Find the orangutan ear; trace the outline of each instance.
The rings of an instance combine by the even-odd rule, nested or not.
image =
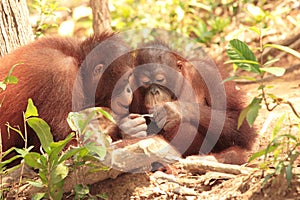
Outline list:
[[[104,65],[103,64],[99,64],[95,66],[93,73],[94,76],[97,76],[102,74],[104,70]]]
[[[176,64],[177,64],[177,68],[180,70],[181,70],[184,64],[183,61],[179,60],[178,60]]]

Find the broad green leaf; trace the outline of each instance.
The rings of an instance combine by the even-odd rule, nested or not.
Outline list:
[[[3,82],[5,83],[3,84],[15,84],[19,81],[18,80],[15,76],[12,76],[12,72],[14,71],[15,67],[23,63],[18,63],[14,65],[13,65],[9,71],[7,76],[5,77]]]
[[[250,108],[248,107],[247,107],[243,109],[240,114],[238,120],[238,127],[237,128],[239,129],[247,115],[248,112]]]
[[[35,193],[32,197],[31,199],[34,200],[40,200],[44,198],[46,194],[47,193]]]
[[[56,184],[64,180],[68,174],[69,171],[67,166],[66,166],[62,163],[58,165],[56,166],[58,167],[56,167],[51,171],[50,176],[50,182],[52,182],[48,184]]]
[[[53,184],[51,183],[52,184],[48,187],[50,187],[50,199],[63,199],[63,191],[64,181],[61,181],[55,184]]]
[[[282,124],[286,116],[284,113],[277,121],[274,128],[272,133],[271,140],[275,140],[274,139],[282,127]]]
[[[44,184],[48,185],[48,173],[47,169],[39,169],[39,176],[41,180]]]
[[[242,62],[235,63],[237,66],[244,70],[249,71],[256,73],[261,74],[261,72],[259,68],[259,64],[257,64],[257,60],[254,54],[253,53],[246,44],[241,41],[237,39],[234,39],[229,42],[229,46],[226,50],[227,53],[231,61],[232,60],[244,61]],[[245,63],[245,60],[252,61],[254,61],[254,63]]]
[[[28,119],[30,117],[38,117],[39,115],[38,116],[38,111],[31,98],[30,99],[29,97],[28,102],[25,114],[25,118]]]
[[[81,196],[81,194],[83,198],[84,196],[85,195],[89,194],[89,191],[90,193],[88,186],[83,186],[82,184],[78,184],[74,186],[74,191],[76,196],[79,195]]]
[[[28,125],[34,130],[38,137],[44,150],[47,152],[49,152],[50,143],[53,142],[53,137],[51,133],[49,125],[42,119],[41,118],[33,117],[32,117],[27,120]]]
[[[286,177],[288,184],[288,186],[290,186],[293,175],[292,169],[292,165],[290,162],[286,168]]]
[[[41,156],[41,154],[34,152],[30,152],[26,154],[24,158],[25,163],[30,166],[36,169],[40,169],[44,167],[42,165],[39,161]]]
[[[254,122],[258,115],[258,112],[261,107],[261,104],[260,106],[262,99],[260,98],[254,98],[253,100],[248,107],[249,109],[247,113],[247,117],[246,118],[249,125],[252,126]]]
[[[18,78],[17,77],[10,75],[12,76],[8,76],[4,79],[4,83],[9,84],[17,84],[18,82]]]
[[[264,71],[272,74],[276,76],[280,76],[284,75],[284,74],[286,70],[284,68],[278,67],[270,67],[266,68],[260,68],[261,71]]]
[[[264,48],[269,47],[278,49],[286,52],[291,54],[300,59],[300,54],[299,52],[292,49],[286,46],[275,44],[266,44],[262,47]]]

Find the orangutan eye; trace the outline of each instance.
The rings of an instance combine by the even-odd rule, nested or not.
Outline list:
[[[150,85],[152,83],[149,81],[147,81],[142,83],[145,85]]]
[[[143,85],[147,86],[151,84],[151,82],[150,78],[144,75],[144,76],[141,77],[140,80]]]
[[[156,81],[161,84],[162,83],[166,82],[165,81],[165,76],[162,74],[157,74],[156,77]]]

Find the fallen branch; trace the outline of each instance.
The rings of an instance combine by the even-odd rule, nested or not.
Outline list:
[[[184,169],[192,172],[196,172],[211,171],[219,172],[237,175],[241,174],[248,175],[251,173],[252,173],[256,170],[255,169],[238,165],[226,164],[221,163],[213,161],[208,161],[204,159],[195,160],[181,159],[180,160],[178,163],[174,164],[179,166],[177,167],[181,167]]]

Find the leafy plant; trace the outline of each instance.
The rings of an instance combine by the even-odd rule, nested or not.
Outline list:
[[[39,199],[46,197],[52,199],[61,199],[63,194],[63,188],[64,180],[68,174],[69,170],[64,161],[70,158],[80,150],[80,148],[74,148],[62,154],[61,153],[64,148],[71,140],[74,135],[71,134],[61,141],[55,142],[53,141],[53,137],[50,131],[50,128],[46,122],[42,119],[38,117],[38,112],[31,99],[29,99],[27,108],[25,114],[25,120],[30,127],[35,131],[38,136],[42,146],[43,150],[46,153],[41,154],[34,152],[30,152],[24,155],[24,159],[25,163],[34,168],[39,170],[39,176],[40,180],[36,181],[29,181],[31,185],[41,188],[42,192],[35,195],[34,198]]]
[[[172,30],[185,35],[191,36],[200,42],[208,44],[211,43],[213,38],[218,38],[219,33],[223,32],[224,28],[230,23],[230,15],[234,15],[237,13],[230,12],[229,16],[220,16],[214,11],[221,8],[222,10],[233,9],[237,6],[234,2],[228,1],[211,1],[207,0],[199,2],[192,0],[184,1],[180,0],[160,1],[154,1],[141,0],[137,1],[131,0],[123,0],[121,1],[112,1],[111,11],[112,25],[112,29],[119,31],[131,29],[152,28],[168,30]]]
[[[274,86],[265,85],[264,78],[266,74],[272,74],[276,76],[283,76],[285,72],[284,68],[274,66],[273,64],[280,60],[276,58],[265,62],[261,59],[257,59],[252,50],[243,42],[237,39],[235,39],[230,41],[227,50],[227,54],[230,59],[231,60],[225,63],[232,63],[235,67],[248,72],[249,76],[232,76],[225,80],[226,81],[240,79],[255,81],[258,85],[258,95],[254,97],[250,104],[241,112],[238,121],[238,126],[239,128],[245,119],[251,127],[258,115],[259,110],[261,109],[263,104],[267,109],[268,111],[272,111],[278,106],[284,104],[288,105],[296,116],[300,118],[292,103],[284,99],[279,97],[275,94],[266,91]],[[279,134],[285,117],[285,115],[278,120],[274,129],[269,143],[266,149],[264,149],[254,154],[250,159],[250,161],[264,155],[264,162],[261,166],[264,170],[272,163],[275,167],[275,171],[266,177],[265,183],[271,176],[285,173],[287,181],[290,184],[292,176],[293,163],[300,153],[297,149],[300,145],[300,136],[295,136],[290,133]],[[263,35],[259,29],[252,27],[251,30],[258,34],[260,38],[260,46],[258,49],[262,57],[262,52],[267,48],[274,48],[291,54],[300,59],[300,53],[285,46],[274,44],[263,44],[262,41]],[[273,161],[268,161],[267,158],[270,153],[274,153]],[[293,125],[288,126],[293,128]],[[283,155],[285,156],[278,156]]]
[[[59,6],[59,1],[57,0],[32,0],[30,4],[29,5],[30,9],[35,11],[36,12],[38,16],[38,20],[36,21],[36,25],[33,27],[35,35],[37,38],[43,35],[47,31],[52,28],[58,27],[57,20],[56,11],[68,10],[67,8]]]

